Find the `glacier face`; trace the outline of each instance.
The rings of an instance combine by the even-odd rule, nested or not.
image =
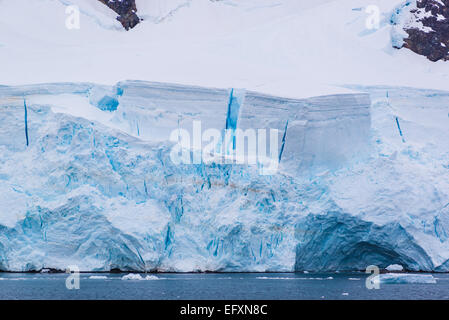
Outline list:
[[[373,264],[383,268],[394,263],[402,265],[408,270],[449,271],[449,178],[448,114],[449,92],[385,87],[351,87],[368,94],[353,94],[300,99],[287,99],[243,91],[236,92],[238,107],[229,112],[231,90],[128,81],[112,86],[67,83],[0,88],[0,270],[28,271],[46,268],[64,269],[75,264],[82,270],[108,271],[113,269],[147,271],[232,271],[359,270]],[[170,158],[169,131],[181,127],[188,129],[194,119],[200,119],[205,127],[224,129],[229,122],[240,128],[286,128],[285,147],[278,175],[261,176],[256,167],[231,164],[174,165]],[[26,100],[29,147],[25,143],[24,98]]]

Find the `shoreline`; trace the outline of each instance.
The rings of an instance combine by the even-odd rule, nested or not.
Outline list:
[[[197,274],[268,274],[334,274],[351,274],[358,273],[367,275],[371,274],[364,271],[357,270],[335,271],[294,271],[290,272],[282,271],[263,271],[259,272],[239,271],[221,271],[223,272],[216,271],[194,272],[181,272],[159,271],[156,272],[152,271],[121,271],[79,271],[80,274],[151,274],[155,275],[160,274]],[[0,271],[0,275],[3,274],[64,274],[69,272],[61,270],[51,270],[49,271]],[[449,274],[449,272],[427,271],[408,271],[410,270],[396,271],[380,270],[380,274]]]

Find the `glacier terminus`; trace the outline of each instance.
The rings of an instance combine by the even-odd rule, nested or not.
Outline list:
[[[189,272],[206,271],[229,272],[340,271],[363,270],[371,264],[383,268],[396,264],[408,271],[449,271],[449,91],[392,86],[346,86],[347,93],[326,95],[298,99],[281,97],[242,89],[225,89],[141,81],[124,81],[113,85],[71,82],[0,87],[0,271],[39,271],[45,269],[65,270],[69,265],[78,265],[81,271],[134,271]],[[175,164],[169,158],[174,142],[169,141],[170,133],[178,127],[190,131],[194,120],[199,120],[204,128],[265,129],[273,128],[279,131],[278,142],[279,168],[275,174],[261,175],[257,167],[230,163]]]

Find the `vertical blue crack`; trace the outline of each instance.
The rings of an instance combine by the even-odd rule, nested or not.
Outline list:
[[[285,127],[283,136],[282,141],[281,149],[279,155],[279,163],[281,162],[282,156],[284,150],[286,137],[288,126],[288,119],[285,126]]]
[[[226,123],[226,129],[230,129],[232,127],[231,120],[231,110],[232,106],[233,98],[234,89],[232,87],[230,94],[228,104],[227,116]]]
[[[29,142],[28,129],[28,119],[27,108],[26,101],[24,98],[24,115],[25,129],[26,145],[27,146],[29,146]]]
[[[226,124],[226,130],[231,130],[232,132],[233,145],[233,149],[235,149],[236,143],[235,130],[237,129],[237,125],[239,113],[241,106],[243,102],[243,96],[242,92],[237,91],[232,88],[230,94],[229,98],[227,115]]]
[[[405,139],[404,139],[402,130],[401,129],[398,117],[396,117],[396,122],[399,132],[400,135],[402,139],[402,142],[405,143]]]
[[[145,193],[148,197],[148,190],[147,185],[145,179],[144,182],[144,187]]]

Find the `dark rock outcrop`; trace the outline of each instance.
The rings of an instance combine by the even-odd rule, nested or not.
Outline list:
[[[126,30],[128,30],[135,27],[141,20],[138,16],[136,12],[137,12],[137,8],[134,0],[98,0],[107,6],[118,14],[117,20],[121,23]]]
[[[426,56],[430,61],[449,60],[449,0],[417,0],[416,8],[411,9],[412,20],[410,26],[404,28],[408,35],[404,40],[403,47],[407,48],[421,55]]]

